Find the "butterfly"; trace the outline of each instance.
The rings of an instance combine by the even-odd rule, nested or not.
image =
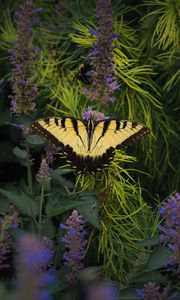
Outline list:
[[[61,151],[65,154],[66,160],[78,173],[87,172],[94,174],[99,170],[108,166],[110,162],[113,158],[115,153],[115,149],[123,150],[124,149],[135,142],[150,131],[145,125],[139,123],[126,120],[119,121],[115,119],[108,119],[97,121],[92,120],[94,119],[83,120],[67,117],[57,118],[59,117],[48,117],[50,118],[40,119],[33,123],[31,127],[33,131],[41,135],[47,139],[47,141],[61,148]]]

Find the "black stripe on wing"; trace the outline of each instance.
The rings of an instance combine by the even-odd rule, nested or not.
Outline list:
[[[92,157],[88,155],[83,157],[84,156],[76,155],[75,151],[69,154],[68,154],[66,159],[68,163],[72,166],[72,168],[76,170],[77,173],[81,173],[86,172],[90,173],[94,175],[97,171],[102,169],[108,166],[111,160],[113,160],[114,155],[115,151],[113,147],[110,147],[102,156],[94,157]]]
[[[61,142],[52,134],[42,126],[40,125],[38,121],[34,122],[31,126],[32,131],[34,131],[41,135],[51,143],[52,143],[59,147],[64,147],[64,144]],[[50,123],[50,118],[47,118],[43,120],[48,126]]]
[[[116,149],[122,150],[128,147],[133,144],[143,136],[148,133],[150,132],[149,128],[148,128],[144,126],[145,127],[143,127],[135,133],[130,136],[120,144],[116,146]],[[134,129],[136,127],[135,125]]]

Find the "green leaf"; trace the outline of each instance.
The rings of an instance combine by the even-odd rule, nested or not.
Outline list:
[[[0,299],[11,300],[15,299],[14,298],[14,293],[12,293],[8,290],[7,290],[6,286],[1,283],[0,286]]]
[[[168,248],[164,246],[159,246],[161,247],[156,248],[152,253],[149,258],[147,263],[144,269],[143,268],[143,272],[148,272],[159,269],[159,268],[164,267],[167,263],[171,254],[171,252]]]
[[[99,219],[99,204],[95,195],[96,194],[91,193],[87,193],[83,192],[84,193],[80,193],[80,196],[83,200],[84,198],[84,205],[80,206],[78,209],[78,210],[85,220],[99,229],[100,228]]]
[[[9,191],[2,189],[0,189],[0,193],[6,197],[9,201],[11,203],[15,204],[22,214],[35,218],[37,216],[39,209],[37,202],[35,202],[33,198],[32,198],[28,195],[22,191],[17,191],[11,190],[13,191]]]
[[[133,300],[140,299],[136,292],[136,289],[138,288],[127,288],[129,289],[121,290],[119,293],[119,295],[118,300]]]
[[[33,134],[33,135],[28,134],[26,137],[27,142],[31,145],[34,146],[39,146],[41,147],[45,145],[46,143],[46,142],[43,137],[37,134]]]
[[[52,176],[52,181],[53,181],[57,184],[59,184],[65,188],[72,189],[74,189],[74,184],[70,181],[66,179],[66,178],[62,176],[62,174],[66,174],[67,172],[67,170],[69,174],[69,171],[67,169],[63,171],[62,169],[57,169],[52,173],[51,178]]]
[[[27,152],[24,150],[23,150],[16,146],[13,150],[14,155],[18,158],[21,159],[25,160],[27,157]]]
[[[5,125],[9,125],[9,124],[11,120],[10,115],[10,111],[8,110],[4,111],[0,114],[0,127]]]
[[[21,124],[22,124],[29,128],[30,127],[32,122],[30,118],[31,117],[24,114],[21,114],[18,118],[18,123]]]
[[[17,158],[20,164],[24,166],[27,166],[27,152],[24,150],[23,150],[16,146],[13,150],[13,153]]]
[[[77,279],[79,280],[85,284],[91,281],[92,279],[97,278],[99,277],[101,272],[102,272],[103,267],[101,266],[92,266],[84,268],[83,269],[78,271],[76,274]]]
[[[51,176],[57,178],[60,174],[60,176],[66,174],[72,173],[72,169],[70,168],[64,168],[66,167],[60,168],[60,167],[55,170],[54,171],[52,174],[53,175]]]
[[[76,300],[77,298],[77,290],[75,286],[71,286],[71,289],[68,289],[63,296],[63,300]]]
[[[9,140],[5,140],[5,141],[0,142],[0,163],[5,162],[17,161],[16,160],[16,159],[13,154],[12,152],[14,147],[14,146]]]
[[[156,235],[148,239],[138,242],[138,244],[142,245],[143,246],[154,246],[158,244],[160,244],[160,235]]]
[[[49,218],[53,217],[71,209],[79,208],[79,207],[84,205],[84,204],[83,200],[75,200],[77,199],[71,200],[72,196],[63,195],[61,196],[57,196],[57,198],[52,198],[52,196],[49,196],[49,197],[51,200],[47,202],[46,208],[45,209],[46,213]]]
[[[153,272],[145,273],[141,274],[138,276],[134,278],[129,281],[130,284],[135,283],[141,284],[143,285],[145,283],[155,281],[157,283],[161,283],[165,281],[165,279],[159,272],[155,271]]]
[[[0,213],[3,213],[9,210],[9,203],[6,197],[2,195],[0,197]]]
[[[50,292],[52,293],[56,293],[64,290],[68,287],[68,283],[65,277],[65,276],[67,272],[64,267],[55,272],[55,278],[57,278],[57,279],[54,283],[50,288]]]
[[[52,223],[50,219],[45,219],[44,221],[43,219],[42,228],[42,235],[51,239],[54,238],[55,234],[55,228]]]

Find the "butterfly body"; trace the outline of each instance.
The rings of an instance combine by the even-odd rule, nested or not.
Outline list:
[[[71,166],[79,172],[86,171],[94,174],[96,171],[108,166],[110,162],[113,158],[115,153],[115,149],[119,149],[122,150],[132,144],[142,136],[149,132],[149,129],[144,125],[134,122],[124,120],[120,121],[113,119],[109,119],[98,121],[94,121],[93,119],[85,120],[80,120],[68,117],[59,118],[51,117],[52,118],[41,119],[32,124],[32,129],[46,138],[50,142],[61,148],[66,157],[66,161],[71,164]]]

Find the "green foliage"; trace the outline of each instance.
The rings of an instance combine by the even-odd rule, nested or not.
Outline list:
[[[64,115],[76,117],[80,117],[79,107],[81,106],[81,98],[79,95],[79,90],[72,83],[72,77],[71,80],[66,77],[64,80],[62,76],[61,79],[56,86],[56,87],[52,88],[50,96],[51,102],[51,104],[47,107],[55,114]]]
[[[16,207],[20,209],[20,210],[23,214],[33,218],[33,219],[37,216],[38,212],[38,206],[37,202],[26,193],[23,191],[22,190],[18,191],[12,187],[11,190],[9,187],[9,190],[0,189],[0,193],[6,197],[8,199],[9,203],[12,203],[17,206]]]
[[[107,170],[105,170],[95,178],[81,175],[77,180],[79,187],[90,191],[94,189],[98,191],[98,199],[100,215],[100,229],[99,234],[95,229],[89,241],[89,246],[91,249],[91,244],[94,244],[98,234],[98,241],[99,245],[98,250],[98,257],[100,261],[103,259],[103,268],[107,277],[111,277],[116,280],[124,283],[126,280],[127,273],[134,272],[134,262],[139,256],[140,251],[142,256],[147,256],[148,251],[137,242],[153,236],[155,234],[159,222],[158,217],[145,202],[142,197],[140,186],[134,182],[130,172],[138,172],[138,170],[133,170],[127,166],[135,160],[135,158],[118,151],[114,159]],[[93,212],[98,206],[95,201],[91,211]]]
[[[153,47],[158,47],[156,48],[161,49],[166,50],[170,48],[174,51],[179,47],[179,42],[180,30],[178,22],[179,18],[179,1],[175,0],[176,1],[167,0],[163,2],[157,0],[155,1],[145,1],[145,4],[149,6],[151,10],[145,17],[146,18],[153,18],[156,20],[156,24],[154,30],[151,41]]]
[[[11,18],[10,11],[8,8],[4,13],[4,23],[2,27],[1,25],[0,32],[0,46],[1,50],[5,50],[6,51],[10,49],[11,49],[13,41],[16,39],[17,35],[16,36],[16,31],[15,29]]]
[[[114,16],[114,32],[119,34],[114,43],[114,58],[116,75],[120,90],[116,92],[116,102],[111,107],[99,105],[98,109],[102,112],[121,120],[131,119],[146,124],[150,129],[150,134],[125,152],[117,151],[115,156],[109,167],[93,176],[86,174],[76,175],[60,158],[52,163],[51,182],[42,190],[42,185],[36,182],[35,177],[46,141],[38,135],[27,132],[32,120],[52,115],[59,116],[65,115],[81,118],[82,112],[89,105],[88,100],[81,91],[84,85],[75,78],[80,66],[89,54],[97,37],[89,34],[89,28],[97,29],[94,10],[97,1],[61,1],[60,8],[56,7],[57,1],[46,1],[38,0],[36,4],[44,8],[40,23],[34,32],[34,43],[40,47],[37,73],[39,93],[37,100],[37,112],[32,116],[16,118],[10,114],[9,104],[6,100],[11,88],[9,84],[10,72],[10,65],[7,59],[13,42],[16,38],[16,30],[13,24],[13,15],[17,7],[9,0],[3,4],[3,13],[0,23],[0,48],[2,52],[0,63],[4,80],[2,84],[2,102],[0,106],[0,134],[2,138],[0,145],[0,162],[2,167],[0,189],[0,213],[8,212],[9,204],[13,203],[19,209],[22,220],[21,228],[51,238],[55,243],[55,266],[58,283],[52,287],[53,299],[73,299],[78,292],[75,286],[71,291],[65,279],[65,272],[61,262],[63,247],[59,242],[63,234],[58,227],[59,223],[65,223],[69,213],[76,208],[86,221],[88,244],[86,255],[86,264],[101,269],[101,273],[109,280],[117,282],[120,290],[119,299],[137,299],[136,288],[152,280],[165,286],[168,282],[168,275],[164,275],[164,267],[170,255],[170,251],[164,246],[159,245],[158,227],[160,220],[157,210],[157,198],[161,199],[178,189],[179,179],[178,151],[179,137],[178,131],[179,95],[179,42],[180,30],[178,26],[179,3],[175,0],[157,1],[145,1],[136,7],[133,2],[112,1]],[[17,175],[7,184],[4,169],[9,170],[13,162],[17,167]],[[2,286],[0,286],[0,297],[10,299],[12,295]],[[24,124],[25,130],[15,128],[14,123]],[[90,103],[92,107],[97,109],[94,103]],[[25,147],[20,143],[25,139]],[[32,166],[31,158],[36,160]],[[24,173],[19,174],[22,167]]]
[[[162,246],[160,247],[155,249],[155,250],[151,255],[148,260],[147,264],[144,269],[145,272],[148,272],[153,271],[157,269],[161,268],[165,265],[169,258],[171,254],[171,251],[166,248]]]

